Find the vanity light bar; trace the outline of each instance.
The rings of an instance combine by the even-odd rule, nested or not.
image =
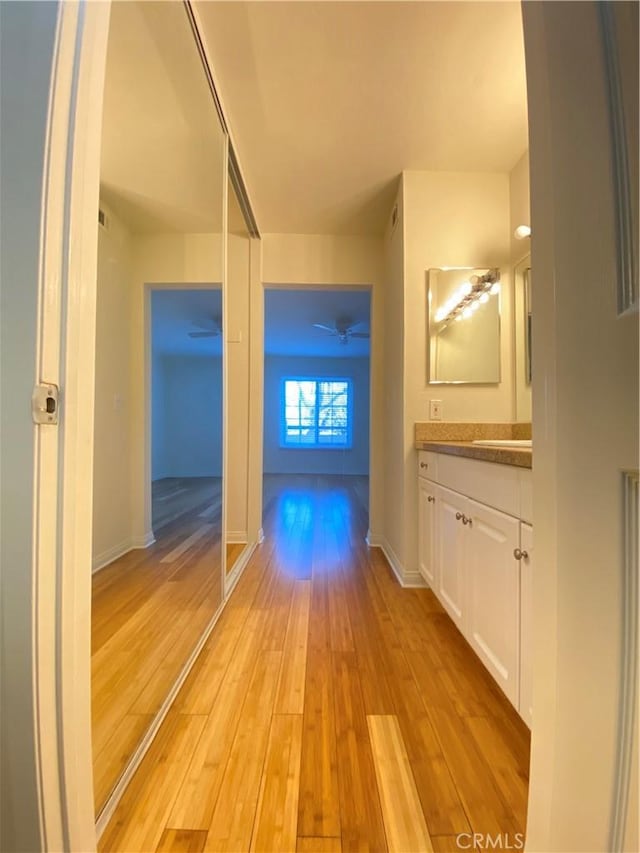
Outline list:
[[[468,318],[482,303],[487,301],[490,295],[497,294],[500,288],[500,273],[498,269],[491,269],[482,276],[472,275],[468,282],[463,283],[450,300],[436,313],[435,321],[444,327],[454,320],[460,320]]]

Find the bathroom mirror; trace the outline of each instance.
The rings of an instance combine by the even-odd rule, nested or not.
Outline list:
[[[431,384],[494,384],[500,382],[500,272],[496,269],[463,267],[465,268],[433,268],[428,270],[428,377]]]
[[[98,243],[93,522],[92,630],[92,729],[95,811],[99,821],[110,798],[168,708],[186,670],[222,602],[222,519],[224,247],[223,231],[227,145],[184,3],[141,2],[112,3],[105,79],[98,228]]]
[[[514,307],[515,329],[515,368],[516,420],[522,422],[531,422],[531,392],[532,370],[531,335],[532,319],[532,281],[531,258],[529,254],[514,267]]]

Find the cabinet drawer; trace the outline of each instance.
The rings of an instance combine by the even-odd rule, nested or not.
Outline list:
[[[437,476],[438,454],[428,451],[418,451],[418,472],[419,476],[432,480],[436,480]]]
[[[438,460],[437,481],[441,484],[475,500],[514,516],[520,516],[520,488],[519,471],[516,467],[441,454]]]

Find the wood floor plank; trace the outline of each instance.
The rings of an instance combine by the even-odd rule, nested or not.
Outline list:
[[[336,714],[336,729],[342,846],[344,850],[386,850],[387,846],[375,771],[358,674],[357,661],[354,653],[333,652],[334,697]]]
[[[522,831],[522,826],[513,812],[500,794],[491,766],[484,759],[471,733],[466,726],[463,718],[457,715],[452,703],[447,706],[446,694],[441,686],[425,696],[428,714],[437,733],[444,755],[473,831],[487,834],[514,833]],[[407,656],[414,671],[419,675],[422,664],[422,654],[410,651]],[[439,674],[429,676],[437,682]],[[431,701],[434,694],[438,697],[435,702]]]
[[[476,717],[466,717],[464,721],[486,762],[491,768],[492,775],[503,798],[513,813],[520,826],[526,826],[528,794],[528,777],[513,758],[513,753],[506,742],[501,728],[492,718]]]
[[[311,585],[311,581],[295,581],[294,589],[284,646],[284,656],[275,708],[276,714],[302,714],[304,707],[304,696],[306,669]]]
[[[169,714],[161,729],[126,790],[98,846],[100,851],[154,851],[161,839],[174,800],[203,729],[205,721],[204,717]]]
[[[461,836],[456,835],[448,836],[433,836],[431,839],[434,853],[460,853],[468,844],[471,851],[473,848],[472,838],[466,833]]]
[[[282,657],[282,652],[261,651],[258,655],[252,680],[244,703],[220,791],[207,836],[206,851],[236,851],[249,849],[260,789],[261,778],[267,747]]]
[[[203,831],[181,830],[168,829],[164,831],[155,853],[203,853],[207,833]]]
[[[104,749],[105,755],[96,756],[94,775],[94,802],[96,814],[107,800],[114,786],[149,727],[153,719],[151,715],[136,715],[132,714],[125,716],[105,745]]]
[[[389,850],[399,853],[429,851],[433,850],[408,757],[406,752],[397,718],[391,715],[367,717],[384,823]]]
[[[202,525],[189,536],[161,559],[161,563],[172,563],[185,553],[190,547],[213,530],[214,526],[208,523]]]
[[[169,827],[176,828],[208,830],[222,784],[227,764],[257,659],[262,622],[260,612],[251,612],[247,618],[242,634],[206,722],[202,735],[172,809],[168,823]]]
[[[272,721],[257,810],[250,850],[259,852],[264,851],[289,853],[296,847],[298,803],[300,775],[302,735],[302,714],[274,714]]]
[[[306,837],[302,836],[297,838],[297,844],[296,849],[297,853],[342,853],[341,837]]]
[[[139,783],[105,834],[114,852],[149,853],[151,841],[171,849],[198,849],[215,850],[284,849],[304,851],[426,849],[425,831],[435,851],[455,850],[458,833],[513,834],[524,831],[529,755],[529,733],[429,590],[402,590],[381,553],[366,546],[367,517],[352,477],[304,475],[267,478],[265,490],[265,542],[256,549],[171,711],[173,734],[162,728],[155,762],[178,767],[172,784],[156,769],[154,794]],[[181,628],[200,611],[196,595],[186,592],[192,579],[206,585],[206,574],[199,562],[209,544],[206,536],[173,563],[162,565],[163,582],[175,586],[176,622]],[[158,602],[149,603],[138,620],[133,653],[152,647],[156,654],[171,654],[168,626],[158,625]],[[204,720],[199,737],[187,745],[188,756],[179,759],[184,731],[173,746],[180,720]],[[116,648],[122,624],[113,632],[102,619],[100,656]],[[128,691],[128,684],[112,675],[101,679],[100,690]],[[179,524],[170,523],[171,537],[159,553],[166,555],[182,541]],[[372,734],[369,718],[384,718]],[[118,584],[104,583],[105,588],[118,596]],[[136,695],[147,689],[140,673]],[[123,615],[131,599],[118,598]],[[151,817],[158,822],[159,836],[150,829]],[[143,587],[133,597],[145,602]],[[419,838],[413,837],[419,815]]]
[[[298,835],[303,836],[340,836],[341,832],[339,787],[338,780],[336,734],[332,660],[330,651],[310,648],[308,652],[303,723],[302,755],[298,820]]]

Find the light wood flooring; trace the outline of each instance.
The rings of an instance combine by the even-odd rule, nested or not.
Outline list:
[[[368,517],[359,497],[364,485],[350,478],[298,476],[267,481],[264,543],[256,550],[183,688],[100,840],[101,851],[237,851],[456,850],[457,833],[515,833],[525,831],[530,734],[429,590],[401,589],[381,552],[364,544]]]
[[[188,480],[161,481],[154,485],[154,510],[156,543],[147,549],[131,551],[94,575],[92,581],[92,718],[95,813],[99,813],[120,776],[222,600],[220,525],[220,481],[213,478],[193,478]]]

